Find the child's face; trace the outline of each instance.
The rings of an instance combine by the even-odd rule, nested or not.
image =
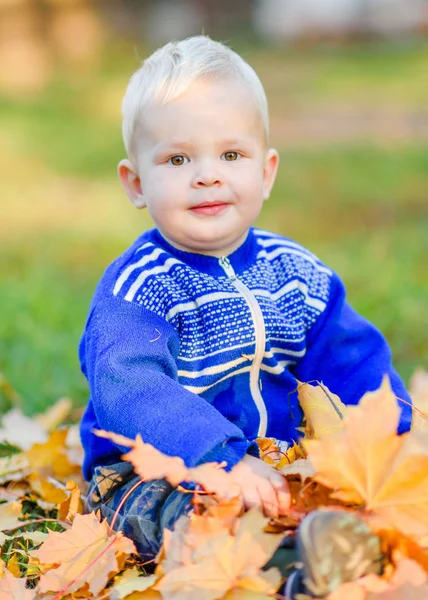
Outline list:
[[[248,230],[259,214],[264,200],[268,198],[276,173],[278,156],[275,150],[266,150],[262,122],[251,95],[241,83],[225,80],[217,82],[197,81],[182,96],[165,104],[150,107],[144,116],[138,147],[138,163],[134,169],[128,161],[120,161],[119,174],[129,196],[137,207],[147,207],[159,231],[172,244],[179,248],[219,256],[229,254],[243,242]]]

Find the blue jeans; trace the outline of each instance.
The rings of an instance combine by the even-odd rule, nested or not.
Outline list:
[[[164,528],[172,529],[178,518],[192,510],[192,493],[186,494],[175,489],[165,479],[143,482],[132,492],[122,505],[114,522],[114,529],[123,531],[124,535],[133,540],[143,561],[151,561],[158,555],[162,542],[162,533]],[[140,479],[134,472],[130,463],[120,462],[105,466],[97,467],[89,486],[85,506],[87,512],[99,510],[104,518],[111,524],[115,512],[124,497]],[[290,544],[290,538],[285,538],[284,547],[278,550],[267,566],[283,567],[287,564],[296,560],[294,544]],[[291,581],[290,592],[284,595],[287,600],[293,600],[296,594],[305,592],[300,575]]]
[[[162,533],[164,528],[173,529],[174,524],[181,515],[186,514],[192,509],[192,493],[187,494],[176,490],[165,479],[143,482],[130,494],[121,507],[114,523],[114,529],[123,531],[124,535],[133,540],[139,553],[144,561],[151,561],[158,553],[162,543]],[[102,516],[111,524],[115,512],[123,498],[140,479],[134,472],[130,463],[120,462],[105,466],[100,466],[96,468],[88,489],[85,505],[85,512],[100,510]]]

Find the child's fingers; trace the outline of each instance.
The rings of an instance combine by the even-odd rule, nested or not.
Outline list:
[[[278,501],[276,492],[270,481],[266,481],[258,487],[260,496],[262,503],[263,509],[265,516],[272,518],[278,517]]]
[[[277,478],[273,478],[271,481],[272,485],[275,490],[277,498],[278,504],[278,509],[279,515],[285,514],[290,509],[291,501],[291,496],[289,488],[288,483],[285,477],[281,476]]]

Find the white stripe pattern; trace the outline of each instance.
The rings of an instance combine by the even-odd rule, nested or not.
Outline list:
[[[261,289],[256,289],[252,290],[255,295],[267,297],[275,301],[292,291],[298,290],[305,296],[305,304],[318,310],[323,311],[327,304],[318,298],[314,298],[309,295],[308,286],[300,280],[296,279],[287,283],[280,289],[273,293],[267,290]]]
[[[326,267],[318,263],[315,259],[299,250],[295,250],[291,248],[280,247],[268,253],[266,250],[261,250],[257,255],[257,259],[264,258],[270,261],[277,257],[281,255],[293,255],[300,256],[315,266],[318,272],[329,274],[327,275],[332,275],[332,271]]]
[[[177,314],[181,312],[188,312],[197,309],[206,304],[220,300],[235,298],[239,298],[240,297],[239,293],[231,292],[217,292],[202,296],[198,298],[194,301],[178,304],[169,310],[165,318],[169,321]]]
[[[133,283],[128,291],[125,296],[125,300],[132,302],[137,292],[147,278],[161,273],[166,273],[170,270],[173,265],[178,264],[182,262],[174,258],[168,258],[162,266],[159,266],[147,271],[142,272]]]
[[[164,251],[160,248],[156,248],[151,254],[145,255],[138,261],[128,266],[121,274],[118,278],[114,287],[113,294],[116,296],[119,292],[132,273],[136,270],[143,267],[148,263],[157,259]],[[140,247],[138,251],[154,245],[151,242]]]

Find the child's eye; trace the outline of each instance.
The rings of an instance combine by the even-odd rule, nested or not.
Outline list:
[[[183,155],[175,155],[168,159],[168,162],[173,165],[176,166],[180,166],[190,161],[189,160],[189,159]]]
[[[234,151],[228,151],[223,154],[224,160],[229,161],[235,161],[241,156],[238,152]]]

